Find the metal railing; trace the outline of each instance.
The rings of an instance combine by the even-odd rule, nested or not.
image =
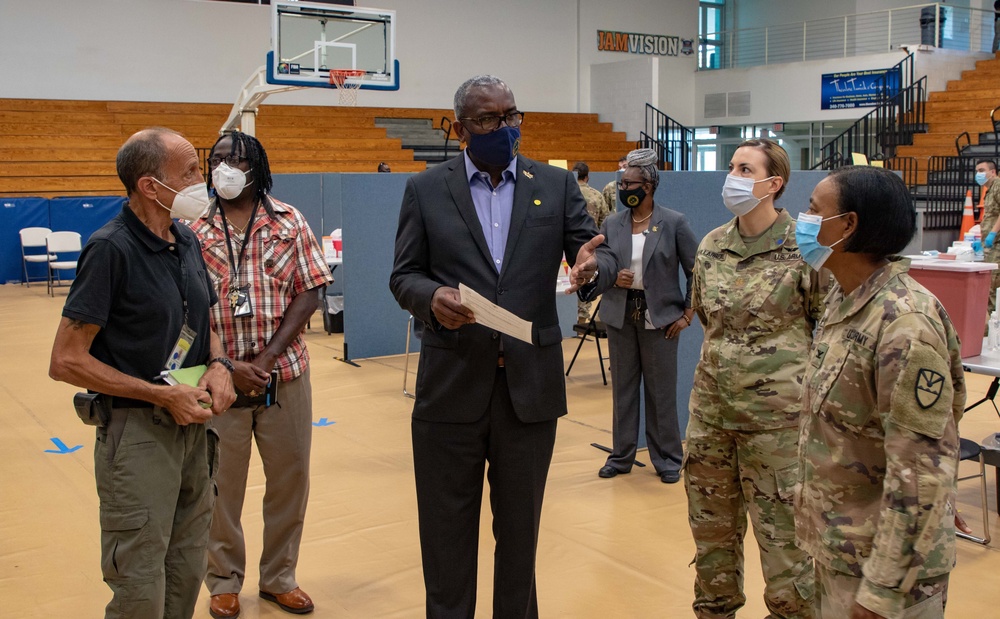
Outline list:
[[[679,171],[692,169],[691,157],[694,134],[693,129],[686,127],[655,107],[647,103],[645,107],[645,130],[640,132],[640,136],[636,144],[636,148],[649,148],[657,151],[658,169]]]
[[[725,69],[883,53],[918,44],[972,52],[990,52],[994,33],[994,11],[940,3],[929,3],[900,8],[756,28],[721,31],[714,38],[722,42],[714,62],[701,70]]]
[[[925,206],[924,211],[924,229],[959,229],[961,222],[966,192],[973,189],[973,196],[978,197],[978,188],[973,180],[977,157],[953,156],[930,156],[928,162],[926,185],[926,193],[918,196],[923,198]]]
[[[890,69],[876,81],[877,104],[875,108],[823,147],[820,162],[812,168],[833,169],[849,162],[852,153],[862,153],[869,159],[893,159],[897,146],[911,144],[914,134],[925,130],[926,77],[914,81],[913,57],[912,53]]]
[[[443,157],[446,162],[449,158],[449,149],[452,132],[452,121],[448,118],[443,116],[438,127],[444,134]]]

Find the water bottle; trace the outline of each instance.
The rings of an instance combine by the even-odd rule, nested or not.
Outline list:
[[[1000,350],[1000,311],[994,311],[989,320],[988,326],[987,348],[992,352]]]

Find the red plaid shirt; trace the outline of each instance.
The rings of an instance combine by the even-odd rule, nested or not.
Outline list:
[[[259,208],[251,229],[249,241],[238,280],[238,285],[250,284],[249,292],[253,317],[234,317],[229,301],[232,272],[221,215],[216,208],[212,221],[206,215],[190,225],[201,243],[205,263],[218,292],[219,301],[212,309],[212,322],[224,345],[227,355],[235,360],[250,362],[265,348],[281,323],[285,311],[295,296],[334,282],[322,250],[301,213],[291,206],[271,198],[275,218],[270,217],[263,208]],[[281,381],[289,381],[301,375],[308,366],[308,352],[301,332],[274,364]],[[238,257],[243,236],[230,229],[234,257]]]

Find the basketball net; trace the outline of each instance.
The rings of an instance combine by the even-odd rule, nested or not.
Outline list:
[[[361,70],[336,70],[334,69],[329,71],[329,81],[338,91],[340,104],[347,106],[357,106],[357,95],[362,83],[361,77],[365,75],[367,71]]]

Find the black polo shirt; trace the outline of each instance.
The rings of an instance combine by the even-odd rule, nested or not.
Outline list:
[[[218,299],[207,273],[198,241],[189,227],[172,222],[171,229],[176,242],[170,243],[156,235],[143,224],[126,203],[120,213],[91,237],[81,253],[77,273],[62,313],[64,317],[101,327],[89,351],[95,358],[128,375],[150,381],[161,372],[178,339],[184,321],[183,298],[188,303],[188,326],[198,334],[183,364],[186,367],[206,363],[210,353],[210,308]]]

